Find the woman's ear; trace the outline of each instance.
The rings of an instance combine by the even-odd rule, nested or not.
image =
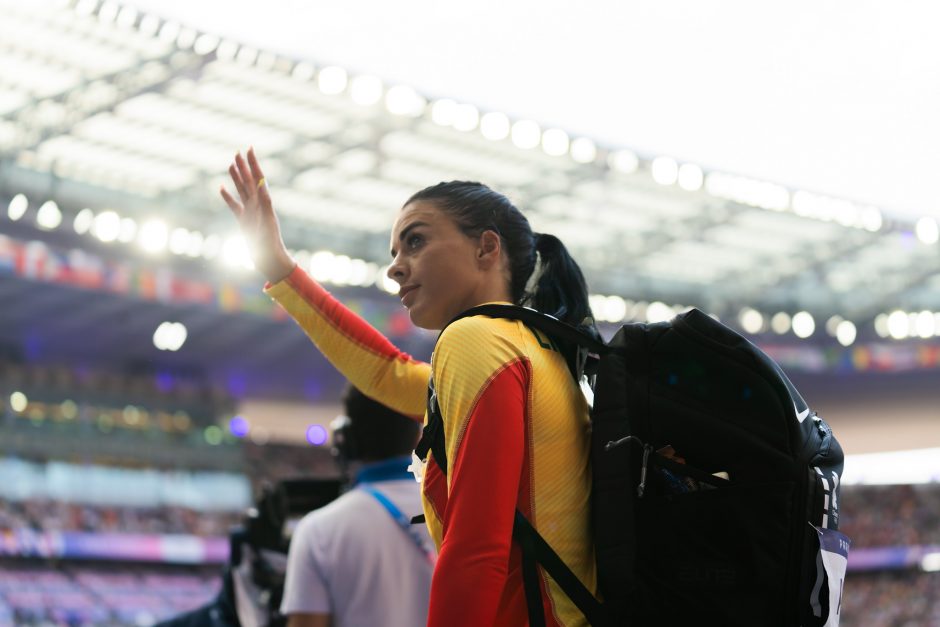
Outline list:
[[[482,266],[489,267],[500,260],[501,254],[501,240],[499,236],[495,231],[487,230],[482,233],[480,237],[480,244],[477,253],[478,259]]]

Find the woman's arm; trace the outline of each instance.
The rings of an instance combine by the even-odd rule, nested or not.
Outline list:
[[[401,413],[417,417],[423,415],[427,384],[430,372],[429,366],[400,351],[364,320],[350,311],[296,266],[284,245],[278,221],[263,173],[253,150],[249,148],[246,159],[238,153],[228,170],[238,195],[238,200],[222,187],[220,193],[238,221],[241,232],[250,245],[254,263],[269,282],[267,292],[291,314],[330,362],[348,379],[366,394]]]
[[[366,394],[398,412],[415,417],[423,416],[431,367],[401,351],[366,321],[347,308],[299,268],[295,268],[284,280],[266,287],[266,292],[280,304],[297,322],[327,359],[354,385]]]

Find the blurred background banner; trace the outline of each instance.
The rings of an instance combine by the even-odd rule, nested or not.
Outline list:
[[[260,158],[293,256],[315,278],[412,356],[427,360],[436,334],[414,328],[385,276],[390,224],[410,193],[444,179],[480,180],[509,195],[538,230],[561,237],[585,270],[601,332],[608,337],[625,321],[661,321],[696,306],[744,334],[780,363],[814,409],[831,424],[846,453],[841,529],[852,538],[843,625],[940,625],[940,204],[935,175],[940,159],[940,40],[933,33],[940,11],[933,3],[799,2],[777,7],[739,1],[446,3],[353,1],[332,5],[284,0],[256,3],[162,0],[0,0],[0,624],[148,624],[199,606],[217,594],[231,528],[242,523],[264,487],[292,477],[336,478],[327,425],[338,413],[343,380],[267,296],[218,191],[234,153],[253,145]]]

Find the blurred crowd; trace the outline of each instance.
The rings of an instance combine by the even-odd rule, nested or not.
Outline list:
[[[915,571],[902,571],[867,574],[850,574],[845,581],[841,627],[940,627],[940,573],[927,573]]]
[[[940,483],[919,485],[861,486],[846,486],[842,488],[840,508],[841,512],[840,530],[852,539],[852,548],[940,544]]]

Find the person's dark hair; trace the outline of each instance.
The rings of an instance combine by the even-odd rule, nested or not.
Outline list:
[[[349,420],[349,439],[348,446],[353,458],[364,461],[377,461],[403,455],[410,455],[416,444],[420,428],[419,422],[395,411],[368,397],[355,387],[349,386],[344,394],[343,401],[345,413]]]
[[[589,303],[586,282],[579,267],[560,240],[553,235],[533,233],[527,218],[505,196],[478,182],[450,181],[428,187],[414,194],[405,205],[415,201],[427,201],[449,214],[463,233],[471,237],[477,237],[487,230],[495,231],[500,237],[509,259],[511,297],[514,303],[529,306],[597,335]],[[540,259],[541,273],[531,293],[526,293],[526,286],[536,266],[536,251]]]

